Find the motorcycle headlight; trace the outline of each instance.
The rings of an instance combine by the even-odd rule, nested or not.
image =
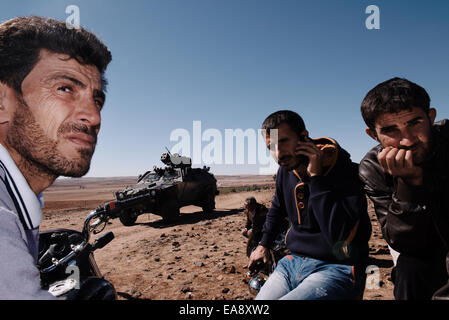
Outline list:
[[[150,194],[152,195],[150,196],[155,196],[156,195],[156,191],[155,190],[151,190]]]
[[[261,276],[257,275],[255,276],[254,276],[250,279],[248,284],[249,288],[249,291],[253,294],[257,294],[258,293],[265,282],[265,281]]]

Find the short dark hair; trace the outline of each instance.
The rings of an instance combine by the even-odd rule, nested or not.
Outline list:
[[[265,130],[268,135],[271,129],[275,129],[276,128],[283,123],[287,123],[292,131],[293,131],[299,136],[301,132],[305,130],[305,125],[303,119],[295,112],[288,110],[280,110],[269,115],[264,121],[262,125],[262,129]]]
[[[96,36],[82,28],[77,29],[75,28],[69,29],[64,22],[37,16],[28,16],[26,17],[17,17],[0,24],[0,81],[14,89],[17,93],[22,94],[21,87],[23,81],[38,61],[40,52],[43,48],[55,53],[66,54],[80,63],[86,65],[94,65],[99,71],[101,76],[103,91],[107,83],[104,74],[107,66],[112,59],[110,51],[107,48]]]
[[[411,110],[412,107],[417,107],[428,113],[430,106],[430,97],[424,88],[406,79],[396,77],[379,84],[368,92],[361,105],[361,110],[362,116],[366,124],[370,129],[374,130],[376,118],[385,113],[396,113],[405,110]]]
[[[247,202],[249,204],[256,204],[257,202],[255,198],[256,197],[251,196],[249,198],[248,196],[245,200],[245,202]]]

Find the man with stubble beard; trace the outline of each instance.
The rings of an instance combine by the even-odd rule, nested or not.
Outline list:
[[[311,139],[302,119],[297,113],[289,110],[282,110],[269,115],[262,125],[265,140],[271,154],[280,166],[276,176],[276,190],[262,230],[262,238],[258,247],[250,254],[249,269],[259,260],[268,261],[270,251],[285,218],[289,220],[291,226],[285,238],[286,247],[291,253],[280,260],[275,269],[261,289],[256,299],[330,300],[362,298],[366,279],[365,271],[371,227],[367,212],[367,204],[359,178],[357,165],[351,161],[349,153],[339,146],[337,142],[330,138]]]
[[[361,112],[367,126],[366,133],[380,144],[368,152],[360,164],[360,176],[364,183],[366,192],[372,201],[382,229],[383,236],[389,245],[395,266],[392,273],[395,300],[431,299],[435,292],[449,280],[444,259],[449,250],[449,123],[447,119],[436,122],[436,109],[430,107],[430,97],[424,88],[406,79],[393,78],[379,84],[368,92],[361,105]]]
[[[42,192],[51,185],[58,176],[81,177],[88,172],[96,144],[101,122],[100,112],[105,102],[105,70],[111,59],[111,54],[103,43],[93,34],[83,29],[70,29],[62,22],[40,17],[31,16],[12,19],[0,24],[0,213],[0,299],[52,299],[52,295],[40,288],[39,272],[36,266],[38,251],[38,237],[39,225],[42,219]]]

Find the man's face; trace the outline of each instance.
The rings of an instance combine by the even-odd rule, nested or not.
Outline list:
[[[430,109],[428,115],[420,108],[412,106],[411,110],[404,110],[397,113],[386,113],[379,116],[375,122],[375,130],[367,129],[367,133],[381,144],[383,148],[387,147],[391,147],[399,149],[412,150],[413,160],[415,165],[422,164],[430,148],[431,132],[431,128],[436,116],[436,109]]]
[[[249,211],[253,211],[255,209],[255,205],[250,203],[249,201],[245,201],[245,209]]]
[[[101,121],[100,111],[104,102],[104,95],[102,90],[100,73],[95,66],[83,65],[63,54],[56,54],[42,49],[40,59],[22,83],[22,97],[16,97],[16,108],[9,125],[7,136],[7,144],[14,149],[26,160],[52,174],[78,177],[84,175],[89,169],[92,156],[94,152]]]
[[[269,134],[266,134],[265,137],[266,144],[270,151],[270,153],[276,162],[281,166],[288,170],[292,170],[297,168],[300,164],[298,158],[295,154],[295,150],[298,144],[299,138],[297,134],[293,131],[287,123],[282,123],[277,127],[278,141],[271,141],[271,138]]]

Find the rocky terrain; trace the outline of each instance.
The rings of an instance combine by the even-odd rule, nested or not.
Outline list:
[[[181,218],[174,224],[164,224],[159,216],[148,214],[139,216],[136,225],[131,227],[124,227],[118,219],[111,220],[106,227],[106,231],[114,231],[115,239],[102,249],[95,252],[96,261],[105,278],[112,282],[117,290],[119,299],[194,300],[249,300],[253,298],[244,279],[247,272],[246,239],[240,234],[246,219],[243,213],[243,203],[246,196],[255,196],[258,201],[269,207],[274,192],[274,188],[262,189],[254,186],[272,184],[271,176],[255,176],[251,182],[251,176],[218,177],[219,186],[225,187],[239,186],[221,193],[216,199],[216,209],[213,214],[204,215],[199,207],[189,206],[181,209]],[[44,220],[41,226],[41,231],[59,227],[81,230],[84,219],[90,210],[112,198],[112,192],[134,182],[135,177],[116,179],[70,179],[59,181],[45,192],[46,205],[44,209]],[[390,280],[390,273],[393,265],[385,242],[382,237],[370,204],[370,214],[373,226],[373,232],[370,242],[370,262],[372,273],[368,273],[367,288],[364,295],[364,300],[386,300],[393,299],[393,285]]]

